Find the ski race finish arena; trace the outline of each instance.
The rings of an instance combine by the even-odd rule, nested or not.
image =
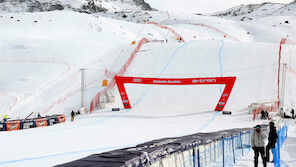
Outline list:
[[[203,78],[151,78],[131,77],[127,77],[117,76],[115,77],[118,88],[123,104],[124,108],[128,109],[132,108],[131,107],[124,85],[125,83],[130,84],[144,84],[165,85],[195,85],[216,84],[224,84],[226,85],[224,90],[215,109],[215,111],[222,111],[224,108],[231,93],[234,84],[236,79],[236,77],[225,77]]]

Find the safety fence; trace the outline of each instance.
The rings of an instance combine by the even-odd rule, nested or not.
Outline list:
[[[1,121],[0,124],[0,131],[11,131],[25,129],[33,128],[38,127],[50,126],[54,124],[62,123],[66,121],[66,119],[65,115],[52,115],[54,116],[49,116],[37,118],[29,119],[13,120]]]
[[[170,15],[168,11],[166,12],[167,16],[167,19],[166,19],[159,23],[161,24],[161,25],[170,20]]]
[[[115,76],[121,76],[125,73],[129,66],[130,65],[142,46],[147,43],[152,42],[157,43],[161,43],[165,41],[161,40],[151,40],[146,38],[142,38],[134,50],[129,58],[122,67],[117,73],[111,72],[107,70],[106,71],[104,75],[112,78],[110,82],[107,87],[102,90],[103,91],[98,92],[91,102],[90,107],[90,111],[91,113],[94,109],[96,107],[100,106],[100,102],[102,97],[106,97],[106,102],[110,101],[108,95],[111,93],[109,93],[115,86],[116,85]]]
[[[220,139],[209,142],[211,143],[202,144],[182,152],[170,155],[151,164],[146,166],[155,167],[211,167],[218,166],[216,167],[227,166],[232,166],[238,159],[247,154],[250,150],[250,140],[251,132],[249,129],[248,131],[240,132],[230,135],[232,136],[223,137]]]
[[[100,98],[107,95],[107,91],[113,89],[116,84],[116,82],[114,76],[113,76],[108,86],[101,91],[96,94],[96,95],[91,102],[90,107],[90,112],[91,112],[95,109],[93,108],[99,106],[100,102]],[[143,44],[150,42],[147,40],[149,39],[144,38],[140,40],[140,41],[134,50],[129,58],[125,63],[121,69],[116,73],[116,75],[120,75],[124,74],[127,69],[133,60],[136,55],[137,52],[139,51]]]
[[[272,152],[274,157],[273,161],[274,159],[274,165],[275,167],[279,167],[281,166],[285,167],[287,166],[284,162],[280,160],[280,150],[284,142],[286,141],[287,137],[287,132],[289,125],[287,121],[286,123],[282,124],[278,127],[278,139],[275,149],[272,149]]]
[[[280,85],[282,81],[281,80],[281,64],[283,60],[282,53],[283,45],[295,45],[296,47],[296,41],[291,40],[286,38],[282,38],[280,42],[279,49],[278,67],[277,78],[277,99],[275,102],[269,103],[262,103],[256,106],[256,107],[253,112],[254,113],[253,120],[255,120],[261,112],[262,110],[270,112],[277,112],[280,110],[281,102],[282,100],[280,96],[280,92],[284,90],[280,90]],[[287,65],[287,70],[291,72],[292,74],[296,75],[296,73],[291,66]]]
[[[186,136],[160,139],[137,145],[138,146],[115,150],[98,154],[94,154],[84,158],[57,166],[96,166],[100,167],[107,166],[136,167],[187,167],[224,166],[230,166],[236,162],[241,157],[247,154],[250,150],[250,144],[251,128],[239,128],[237,129],[225,130],[216,132],[206,133],[198,133]]]
[[[281,77],[280,79],[281,71],[281,63],[283,58],[281,57],[283,56],[282,53],[283,45],[292,45],[296,46],[296,41],[291,40],[286,38],[282,38],[280,42],[279,51],[278,68],[278,73],[277,90],[278,106],[279,108],[280,104],[280,90],[281,92],[280,88],[280,84],[281,80],[280,81]],[[288,64],[288,70],[295,74],[295,70],[293,70]]]
[[[278,103],[279,105],[278,101],[274,101],[274,102],[257,103],[252,103],[249,107],[249,112],[252,113],[253,113],[253,121],[255,121],[255,119],[259,118],[262,111],[269,113],[276,112],[280,111],[278,109]]]
[[[167,26],[164,26],[158,23],[154,22],[149,22],[146,24],[152,24],[156,26],[161,28],[166,29],[171,32],[176,36],[177,40],[179,40],[183,42],[185,42],[185,41],[181,35],[176,32],[176,31],[171,28]]]
[[[228,34],[212,26],[200,23],[189,23],[189,24],[197,26],[205,27],[213,30],[223,35],[225,36],[223,37],[228,37],[236,41],[240,42],[240,40],[235,37]]]

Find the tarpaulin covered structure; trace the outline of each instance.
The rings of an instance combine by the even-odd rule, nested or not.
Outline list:
[[[235,147],[235,154],[244,154],[244,147],[249,150],[250,140],[250,128],[241,128],[237,129],[226,130],[210,133],[198,133],[186,136],[180,137],[165,138],[158,140],[156,140],[141,144],[134,147],[126,148],[98,154],[94,154],[84,158],[64,164],[58,165],[60,167],[86,166],[107,167],[105,166],[112,167],[117,166],[130,167],[153,166],[153,164],[157,166],[156,162],[173,156],[179,160],[174,159],[174,163],[184,164],[185,163],[198,164],[206,164],[212,162],[207,160],[212,157],[216,157],[218,163],[218,157],[223,157],[223,161],[220,162],[226,164],[227,161],[233,162],[232,158],[229,160],[229,156],[235,155],[234,154],[226,151]],[[178,159],[178,154],[182,154],[183,159]],[[233,143],[232,147],[229,147],[231,142]],[[220,144],[224,149],[220,149]],[[208,152],[212,149],[212,153]],[[213,156],[205,156],[208,154]],[[238,139],[235,142],[235,137]],[[217,155],[221,154],[221,156]],[[232,139],[234,140],[227,140]]]

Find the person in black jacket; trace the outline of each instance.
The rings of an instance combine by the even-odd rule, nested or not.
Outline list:
[[[270,130],[269,129],[268,143],[266,147],[266,162],[269,162],[270,161],[270,157],[269,154],[270,156],[269,152],[270,154],[270,149],[274,149],[275,147],[275,145],[277,141],[278,136],[277,133],[276,127],[274,126],[274,122],[270,122],[269,124]]]
[[[74,120],[74,118],[75,114],[73,110],[72,109],[71,116],[71,122],[75,121]]]
[[[292,119],[295,119],[295,115],[293,114],[295,114],[294,109],[291,109],[291,113]]]
[[[261,113],[261,119],[265,119],[265,112],[262,108]]]

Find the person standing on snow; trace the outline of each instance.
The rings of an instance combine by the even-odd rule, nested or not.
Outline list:
[[[266,147],[266,161],[268,162],[270,161],[270,157],[269,154],[270,156],[269,152],[270,154],[270,149],[274,149],[275,147],[275,145],[277,141],[278,136],[277,133],[276,127],[274,126],[274,122],[270,122],[269,125],[270,131],[269,129],[268,143]],[[274,161],[273,159],[272,163]]]
[[[291,109],[291,113],[292,119],[295,119],[295,115],[293,114],[295,114],[294,109]]]
[[[4,120],[5,123],[7,120],[7,115],[5,113],[4,117],[3,121]]]
[[[265,112],[262,108],[261,113],[261,119],[265,119]]]
[[[255,167],[258,167],[258,160],[259,154],[260,152],[261,156],[263,162],[263,166],[266,167],[265,150],[265,142],[264,142],[267,136],[262,132],[261,127],[262,126],[258,125],[254,128],[251,138],[251,144],[252,148],[254,151],[254,163]]]
[[[71,116],[71,122],[75,121],[74,120],[75,114],[73,110],[72,109]]]

